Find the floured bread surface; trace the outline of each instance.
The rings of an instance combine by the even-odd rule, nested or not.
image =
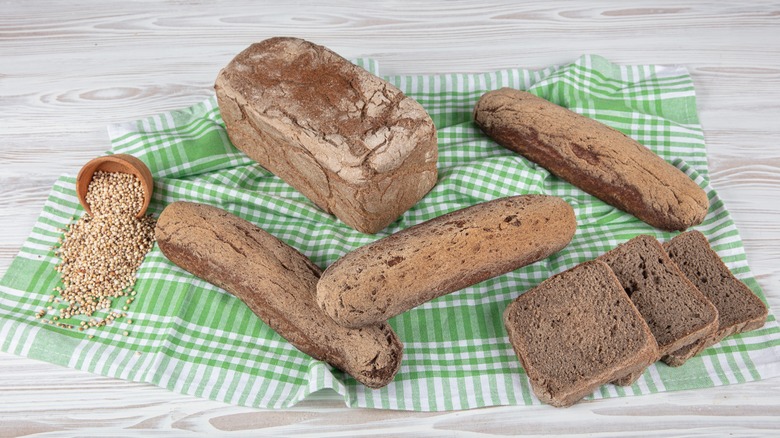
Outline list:
[[[220,73],[215,84],[219,106],[230,138],[234,145],[301,192],[320,207],[359,231],[373,233],[382,229],[413,205],[433,187],[437,179],[437,142],[434,124],[422,106],[391,84],[344,59],[327,48],[296,38],[273,38],[252,45],[234,58]]]

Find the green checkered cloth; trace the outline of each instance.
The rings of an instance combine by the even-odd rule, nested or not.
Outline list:
[[[506,86],[530,91],[556,103],[623,131],[678,167],[705,189],[712,205],[705,221],[695,228],[703,232],[731,270],[762,298],[762,292],[749,270],[739,232],[709,181],[703,134],[697,118],[693,82],[684,68],[664,66],[617,66],[598,56],[584,56],[572,64],[536,71],[509,69],[490,73],[386,77],[427,109],[439,130],[439,182],[432,191],[397,221],[377,235],[360,234],[314,206],[308,199],[234,148],[228,139],[214,98],[186,109],[109,127],[113,153],[129,153],[147,162],[155,178],[155,195],[149,211],[156,216],[172,201],[183,200],[215,205],[246,219],[298,249],[323,269],[350,250],[444,213],[500,197],[533,193],[561,196],[574,207],[579,227],[570,245],[548,259],[426,303],[389,321],[405,345],[403,364],[393,382],[383,389],[370,390],[338,370],[302,354],[263,323],[238,299],[172,265],[155,246],[138,271],[137,295],[128,312],[132,325],[123,319],[103,328],[80,332],[41,323],[33,315],[45,306],[59,280],[52,248],[71,218],[83,214],[74,191],[74,178],[66,175],[57,181],[33,230],[0,284],[0,347],[7,352],[121,379],[151,383],[177,392],[242,405],[266,408],[289,407],[316,391],[329,388],[341,395],[348,406],[421,411],[437,411],[499,405],[538,405],[502,326],[502,313],[510,301],[552,275],[591,259],[643,232],[667,241],[674,233],[661,232],[583,192],[484,136],[472,121],[472,108],[484,92]],[[676,369],[658,362],[631,387],[603,386],[588,397],[597,399],[740,383],[780,375],[780,329],[772,314],[761,330],[730,337]],[[365,68],[377,74],[377,65],[369,60],[357,60]]]

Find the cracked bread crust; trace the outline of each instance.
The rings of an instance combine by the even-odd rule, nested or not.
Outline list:
[[[504,88],[484,94],[474,108],[474,119],[483,131],[499,144],[539,164],[557,176],[608,203],[635,216],[646,223],[663,230],[682,230],[702,222],[709,208],[709,201],[704,191],[684,173],[651,151],[623,133],[596,121],[578,114],[524,91]]]
[[[169,260],[191,273],[225,290],[238,298],[275,331],[302,352],[342,370],[370,388],[383,387],[391,381],[400,367],[403,347],[396,334],[388,324],[381,323],[358,329],[349,329],[338,325],[317,306],[315,299],[316,284],[322,271],[306,257],[280,240],[248,222],[216,207],[186,202],[174,202],[166,207],[158,219],[155,235],[159,248]]]
[[[461,289],[543,259],[562,249],[571,241],[577,226],[573,208],[561,198],[543,195],[523,195],[497,199],[445,214],[359,248],[347,254],[326,269],[317,286],[317,301],[329,316],[344,326],[357,327],[385,320],[435,298]]]
[[[355,65],[324,47],[297,38],[272,38],[252,45],[240,53],[219,73],[215,86],[218,103],[231,142],[250,157],[294,187],[324,210],[361,232],[374,233],[384,228],[423,197],[436,184],[438,151],[436,132],[433,122],[421,105],[384,80]]]
[[[557,407],[570,406],[602,385],[629,374],[641,372],[658,357],[657,344],[647,325],[626,294],[609,266],[600,260],[593,260],[551,277],[536,287],[522,294],[506,308],[503,318],[510,342],[527,375],[533,391],[541,401]]]

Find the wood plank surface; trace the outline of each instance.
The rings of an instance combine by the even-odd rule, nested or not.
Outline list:
[[[619,1],[586,2],[568,1],[530,2],[465,1],[319,2],[93,1],[13,0],[0,3],[0,276],[5,272],[31,229],[53,182],[61,173],[75,174],[83,163],[110,148],[105,126],[191,105],[209,96],[218,70],[248,44],[276,35],[299,36],[327,46],[346,57],[368,56],[378,60],[382,74],[472,72],[514,67],[537,68],[569,62],[586,53],[603,55],[613,62],[631,64],[682,64],[688,68],[696,85],[699,112],[705,135],[713,184],[730,210],[744,240],[750,266],[774,310],[780,307],[780,64],[780,1],[647,1],[640,5]],[[180,395],[149,385],[116,380],[0,353],[0,437],[9,436],[241,435],[308,436],[468,436],[609,434],[621,436],[688,435],[773,435],[780,429],[780,378],[719,388],[586,402],[564,410],[545,407],[501,407],[442,413],[423,413],[347,409],[331,394],[318,394],[293,409],[278,411],[249,409]]]

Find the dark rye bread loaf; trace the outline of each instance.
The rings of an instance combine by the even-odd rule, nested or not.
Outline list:
[[[157,243],[165,256],[178,266],[236,296],[269,326],[301,351],[344,371],[368,387],[377,388],[388,385],[401,365],[402,345],[389,325],[382,323],[356,330],[341,327],[324,314],[315,301],[315,290],[321,271],[303,255],[278,239],[248,222],[223,210],[205,205],[183,202],[175,202],[166,207],[157,222],[156,235]]]
[[[705,348],[720,342],[724,338],[732,334],[754,330],[763,326],[768,316],[768,309],[759,297],[733,275],[717,254],[710,246],[706,237],[700,231],[690,231],[678,235],[663,245],[671,258],[694,285],[714,304],[719,314],[719,323],[717,329],[708,337],[670,353],[663,359],[668,365],[679,366]]]
[[[658,357],[657,344],[647,325],[624,291],[611,269],[603,262],[596,260],[579,265],[569,270],[551,277],[536,287],[522,294],[508,306],[504,313],[504,322],[511,343],[529,379],[533,391],[541,401],[559,407],[569,406],[592,392],[600,386],[623,376],[643,370]]]
[[[640,235],[597,258],[607,263],[616,275],[622,286],[648,325],[658,344],[659,352],[658,358],[712,334],[718,325],[718,312],[706,297],[694,286],[669,257],[658,240],[650,235]],[[642,373],[635,373],[613,382],[620,385],[631,385]]]
[[[437,137],[433,122],[422,106],[391,84],[359,67],[324,47],[297,38],[272,38],[252,45],[240,53],[219,73],[215,86],[218,103],[230,139],[235,146],[302,193],[321,208],[360,232],[374,233],[384,228],[423,197],[437,182]]]
[[[554,104],[527,92],[506,88],[484,94],[474,108],[474,119],[483,131],[499,144],[522,155],[546,168],[550,172],[608,203],[631,214],[653,226],[665,230],[683,230],[702,221],[707,213],[709,203],[705,192],[685,174],[639,143],[615,129]]]
[[[385,320],[435,298],[461,289],[543,259],[565,247],[575,234],[576,222],[572,207],[561,198],[542,195],[524,195],[497,199],[445,214],[359,248],[347,254],[326,269],[317,286],[317,300],[326,313],[340,324],[349,327],[357,327]]]

